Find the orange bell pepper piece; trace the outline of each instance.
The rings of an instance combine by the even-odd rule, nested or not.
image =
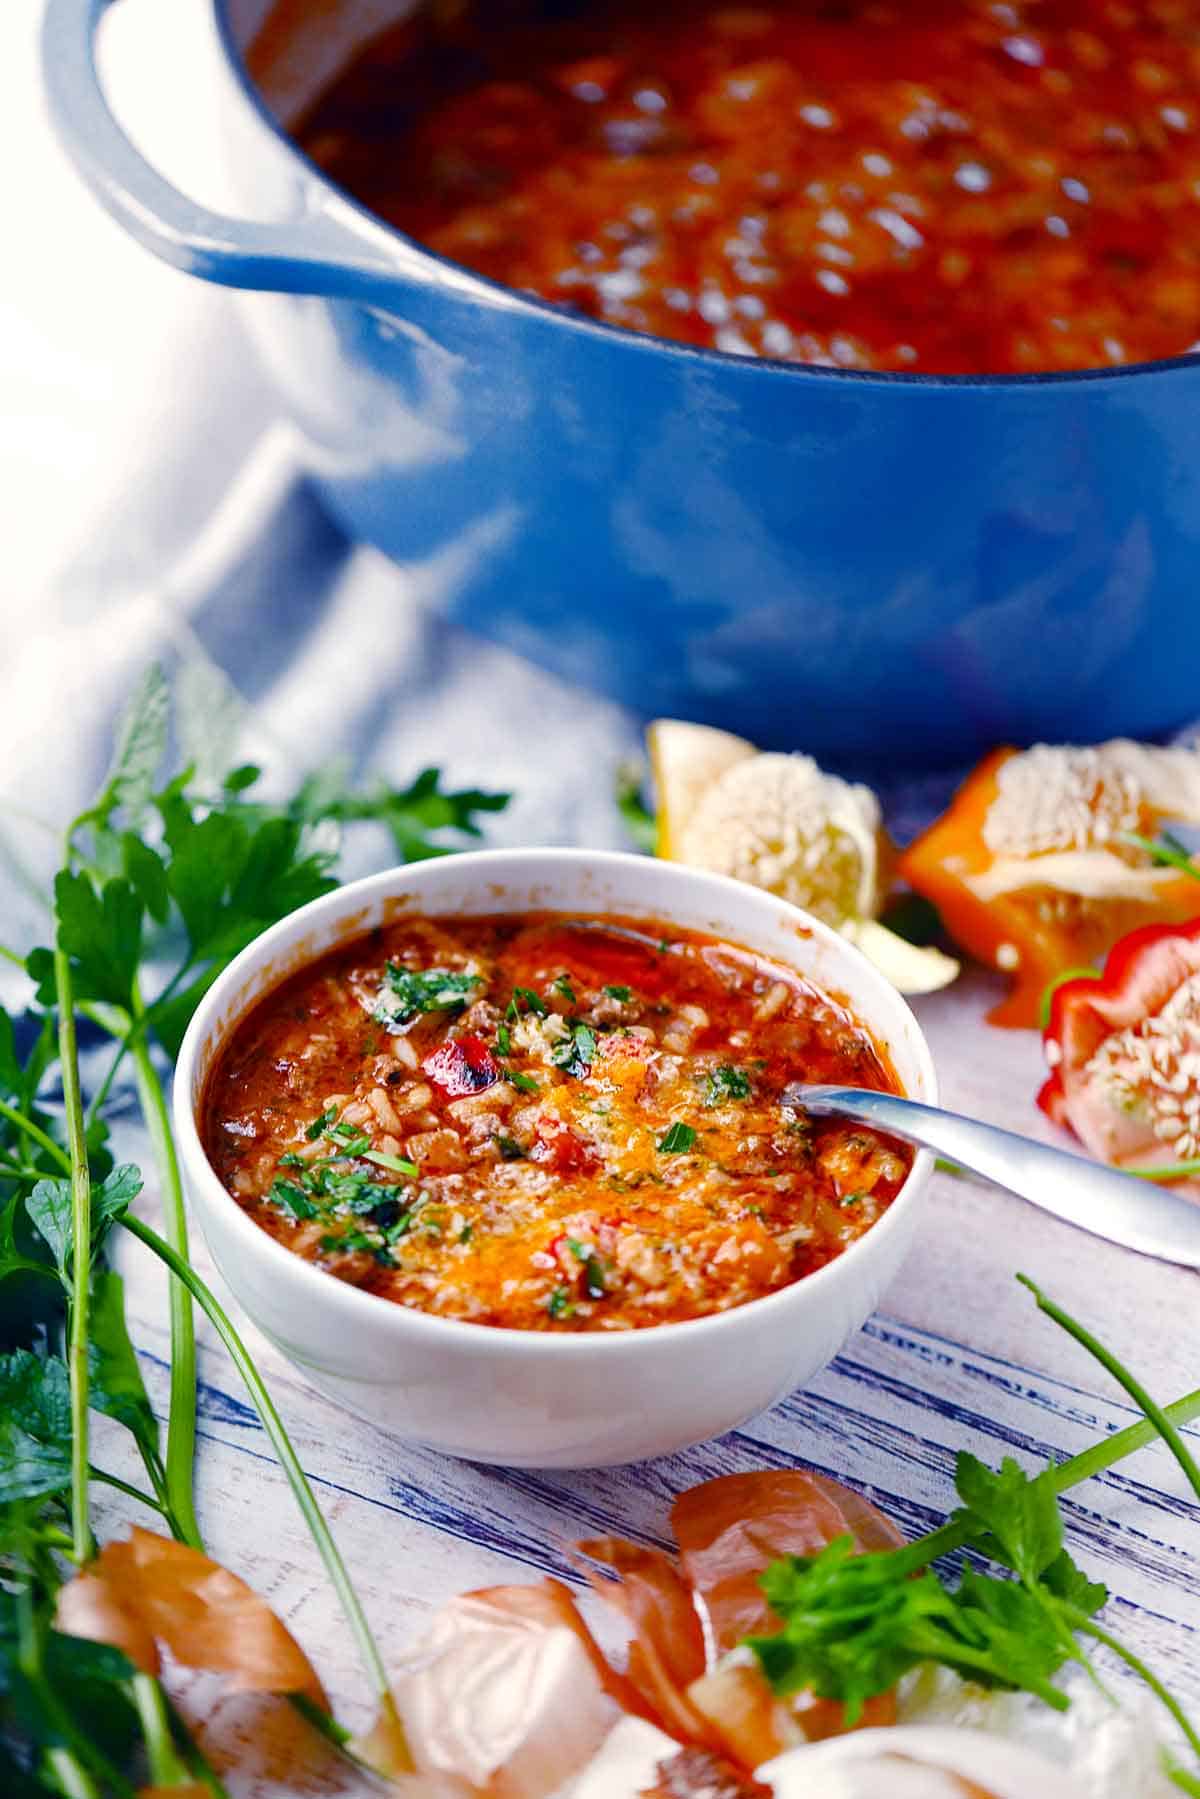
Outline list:
[[[1200,914],[1200,879],[1158,870],[1142,894],[1092,895],[1055,885],[1049,862],[1046,879],[1038,880],[1039,852],[1029,852],[1021,884],[1004,891],[987,891],[989,875],[1001,860],[988,843],[984,826],[1000,792],[999,771],[1021,751],[1007,746],[990,753],[969,776],[944,814],[903,852],[897,867],[898,877],[935,905],[951,938],[978,961],[1013,978],[1012,992],[988,1015],[991,1023],[1011,1027],[1038,1027],[1046,988],[1069,973],[1090,972],[1122,936],[1147,923],[1178,923]],[[1117,852],[1129,856],[1129,870],[1152,871],[1151,859],[1128,849],[1098,822],[1094,839],[1070,846],[1083,854],[1103,852],[1106,862]],[[1137,822],[1140,833],[1155,833],[1165,815],[1146,807]]]

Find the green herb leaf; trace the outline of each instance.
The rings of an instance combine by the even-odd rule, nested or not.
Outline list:
[[[415,1163],[382,1151],[370,1150],[363,1153],[363,1158],[400,1175],[415,1178],[419,1177],[420,1169]]]
[[[670,1154],[687,1153],[693,1149],[696,1139],[696,1130],[680,1120],[672,1123],[658,1142],[657,1147],[661,1153]]]
[[[431,1012],[461,1010],[482,984],[480,976],[446,969],[410,970],[389,961],[384,982],[373,1010],[373,1017],[391,1031],[400,1031],[416,1017]]]
[[[627,985],[606,985],[603,992],[619,1004],[629,1004],[632,1000],[632,991]]]
[[[536,992],[531,989],[523,987],[515,987],[505,1014],[506,1019],[511,1022],[516,1022],[525,1012],[544,1018],[547,1014],[546,1004]]]
[[[535,1095],[540,1093],[540,1088],[537,1081],[531,1076],[519,1071],[510,1071],[507,1078],[518,1090],[530,1094]]]
[[[117,1273],[101,1270],[93,1274],[88,1349],[90,1405],[96,1410],[121,1422],[152,1455],[158,1452],[158,1426],[126,1328],[123,1281]]]
[[[108,879],[101,890],[88,873],[61,870],[55,880],[55,905],[58,939],[70,958],[76,999],[99,999],[127,1008],[141,955],[144,905],[133,885],[121,876]],[[50,1006],[54,999],[51,951],[38,949],[27,959],[27,969],[37,984],[40,1003]]]
[[[40,1358],[22,1348],[0,1357],[0,1505],[59,1492],[71,1484],[71,1427],[69,1382],[65,1364],[57,1357]]]
[[[397,789],[383,782],[361,793],[348,788],[342,769],[325,770],[309,777],[292,804],[295,815],[311,822],[329,820],[341,823],[372,821],[384,825],[390,833],[401,861],[410,862],[448,854],[460,846],[456,838],[478,839],[482,834],[477,815],[502,812],[510,802],[510,794],[473,789],[451,790],[442,787],[441,771],[433,767],[423,770],[407,788]]]
[[[597,1056],[597,1045],[594,1032],[585,1024],[578,1020],[569,1022],[568,1035],[555,1042],[551,1051],[551,1062],[575,1078],[585,1078]]]
[[[553,1290],[547,1302],[547,1310],[552,1318],[559,1319],[567,1319],[574,1315],[575,1307],[570,1296],[570,1291],[567,1287],[560,1285]]]
[[[965,1507],[958,1515],[970,1527],[971,1539],[1029,1584],[1036,1583],[1063,1550],[1062,1527],[1057,1498],[1047,1470],[1032,1478],[1011,1458],[1005,1458],[998,1471],[993,1471],[968,1452],[959,1452],[956,1464],[956,1487]]]
[[[705,1106],[713,1107],[729,1101],[740,1101],[749,1097],[751,1090],[750,1078],[745,1070],[736,1066],[727,1064],[718,1068],[708,1076],[705,1094]]]
[[[502,1057],[508,1057],[512,1054],[511,1035],[508,1024],[502,1023],[497,1027],[496,1036],[496,1053]]]
[[[269,1201],[287,1212],[299,1222],[321,1216],[321,1208],[299,1185],[282,1177],[276,1176],[267,1195]]]
[[[25,1202],[28,1215],[50,1250],[61,1280],[69,1287],[73,1242],[71,1223],[72,1213],[70,1183],[65,1177],[39,1180]],[[91,1205],[92,1239],[92,1258],[97,1255],[114,1223],[123,1216],[142,1190],[141,1172],[130,1163],[114,1168],[100,1185],[93,1185]]]
[[[171,691],[160,666],[150,665],[139,680],[118,726],[113,761],[93,813],[105,823],[114,811],[124,810],[133,826],[139,824],[149,808],[153,788],[166,751]]]
[[[304,1134],[307,1141],[313,1142],[319,1139],[331,1124],[335,1123],[338,1116],[337,1107],[329,1107],[307,1125]]]
[[[653,855],[657,853],[658,827],[654,812],[647,805],[642,795],[643,769],[637,762],[627,762],[620,765],[616,773],[614,795],[617,808],[632,841],[638,849]]]

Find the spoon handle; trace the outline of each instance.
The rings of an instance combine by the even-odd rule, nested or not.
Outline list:
[[[1189,1267],[1200,1268],[1200,1205],[1171,1189],[991,1125],[887,1093],[830,1086],[800,1086],[786,1100],[814,1115],[834,1114],[876,1128],[930,1150],[1055,1215],[1094,1234],[1147,1255]]]

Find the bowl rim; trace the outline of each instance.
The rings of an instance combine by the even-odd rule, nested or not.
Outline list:
[[[429,248],[380,217],[333,180],[305,152],[274,115],[249,72],[244,55],[234,40],[229,14],[231,0],[210,0],[222,53],[242,95],[262,125],[323,187],[357,218],[404,247],[409,256],[437,271],[452,272],[456,290],[484,301],[488,306],[553,322],[569,333],[594,337],[644,353],[656,353],[701,366],[737,367],[747,379],[787,379],[791,381],[838,381],[857,386],[941,390],[1035,389],[1121,381],[1132,377],[1200,368],[1200,350],[1120,366],[1020,373],[936,373],[833,368],[770,357],[748,357],[633,330],[579,314],[533,294],[507,286]]]
[[[498,1343],[517,1356],[635,1355],[657,1342],[686,1342],[777,1313],[805,1303],[801,1297],[853,1281],[855,1268],[866,1254],[875,1254],[900,1230],[927,1183],[935,1159],[929,1150],[917,1150],[908,1174],[884,1216],[828,1264],[770,1293],[701,1317],[628,1330],[558,1333],[489,1325],[427,1313],[344,1283],[296,1254],[253,1222],[217,1177],[205,1150],[191,1091],[204,1088],[197,1080],[204,1038],[212,1034],[214,1045],[204,1077],[251,1006],[235,1004],[238,990],[272,951],[306,923],[317,925],[343,907],[360,911],[412,880],[426,864],[401,864],[341,885],[276,922],[239,953],[208,990],[189,1023],[176,1062],[172,1100],[175,1134],[189,1183],[203,1184],[208,1202],[227,1211],[232,1230],[249,1255],[259,1255],[333,1315],[402,1337],[415,1333],[485,1353]],[[466,851],[437,862],[439,869],[463,868],[465,886],[538,863],[605,869],[634,875],[646,866],[701,891],[755,905],[801,927],[805,937],[818,939],[867,978],[881,999],[909,1028],[924,1101],[938,1103],[937,1075],[925,1033],[906,1001],[854,945],[821,920],[774,895],[733,878],[627,852],[550,846]],[[355,935],[351,930],[295,965],[297,970]],[[878,1027],[855,1007],[856,1013],[874,1036]],[[274,989],[268,985],[250,1004],[258,1004]],[[228,1009],[228,1022],[218,1031],[219,1014]]]

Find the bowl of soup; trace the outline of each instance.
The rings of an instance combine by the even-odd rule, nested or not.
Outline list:
[[[951,763],[1001,741],[1155,735],[1192,716],[1200,621],[1193,594],[1200,538],[1200,19],[1196,0],[868,0],[634,5],[632,0],[479,0],[456,7],[399,0],[205,0],[212,54],[206,82],[228,213],[200,209],[166,185],[125,139],[94,76],[90,35],[105,8],[95,0],[50,0],[46,32],[47,90],[62,139],[102,201],[157,253],[205,278],[252,291],[244,311],[326,502],[348,529],[406,565],[440,559],[446,608],[472,627],[645,712],[700,718],[849,766]]]
[[[729,1430],[809,1379],[867,1317],[899,1267],[914,1227],[930,1159],[891,1139],[838,1121],[807,1119],[784,1095],[796,1079],[833,1080],[934,1098],[930,1056],[908,1007],[845,939],[783,902],[737,882],[631,856],[533,850],[469,853],[367,878],[306,906],[242,953],[207,994],[182,1045],[173,1102],[190,1201],[223,1277],[254,1322],[320,1389],[393,1432],[475,1460],[542,1466],[602,1465],[666,1452]]]

